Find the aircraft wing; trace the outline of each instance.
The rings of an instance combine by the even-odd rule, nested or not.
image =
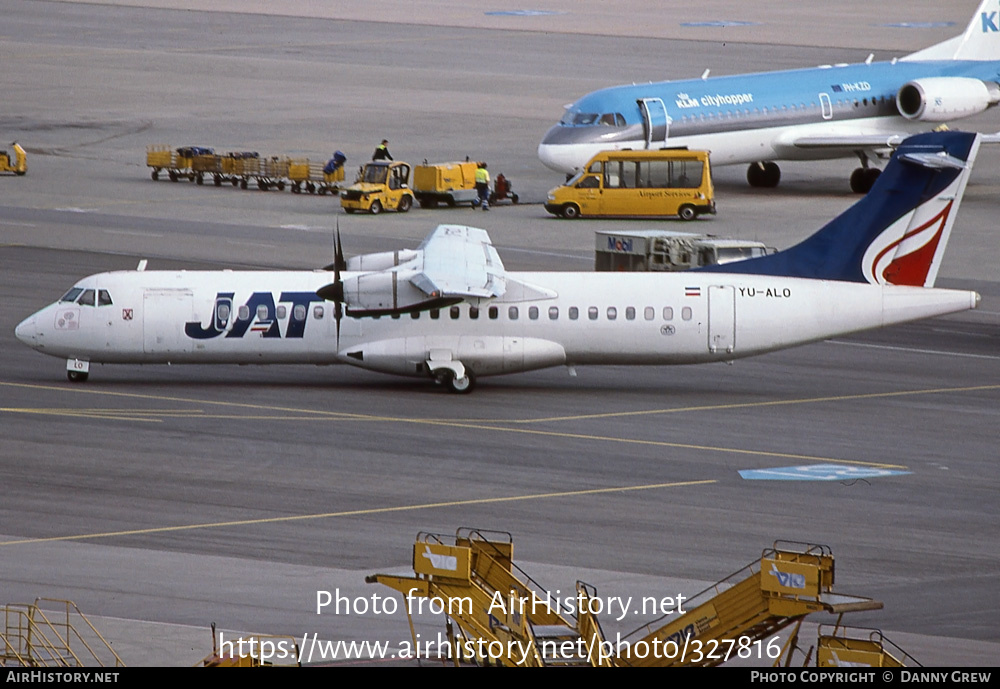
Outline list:
[[[797,148],[803,148],[818,149],[822,148],[841,149],[878,148],[893,149],[899,146],[910,134],[899,134],[863,135],[845,136],[804,136],[793,139],[788,143]]]
[[[486,231],[481,229],[455,225],[440,225],[417,247],[423,258],[423,267],[409,281],[428,296],[441,297],[474,297],[485,298],[502,296],[506,290],[503,264]]]
[[[865,135],[847,136],[806,136],[795,138],[788,142],[792,147],[818,149],[824,148],[835,149],[895,149],[907,138],[913,134],[898,134]],[[981,134],[981,143],[990,144],[1000,144],[1000,132],[993,134]]]

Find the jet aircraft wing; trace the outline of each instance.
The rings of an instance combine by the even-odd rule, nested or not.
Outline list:
[[[888,134],[841,136],[804,136],[792,139],[787,143],[797,148],[823,149],[821,148],[850,150],[861,149],[895,149],[908,137],[913,134],[901,133],[897,134]],[[1000,132],[993,134],[981,134],[981,143],[990,144],[1000,144]]]
[[[797,148],[807,148],[818,149],[822,148],[855,149],[861,148],[868,149],[874,148],[893,149],[899,146],[910,134],[900,133],[898,134],[857,135],[846,136],[804,136],[792,139],[788,143]]]

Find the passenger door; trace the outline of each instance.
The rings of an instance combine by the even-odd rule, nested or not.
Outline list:
[[[649,99],[639,99],[638,101],[643,118],[645,136],[647,149],[655,149],[664,147],[669,134],[669,117],[662,99],[655,98]]]
[[[713,353],[724,352],[733,352],[735,347],[735,288],[730,285],[710,285],[708,291],[709,298],[708,313],[708,343],[709,351]]]

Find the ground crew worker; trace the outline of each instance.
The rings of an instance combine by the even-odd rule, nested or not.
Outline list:
[[[478,193],[478,197],[482,208],[485,212],[489,210],[489,198],[490,178],[487,169],[487,164],[484,162],[480,162],[475,173],[475,185]]]
[[[388,140],[383,139],[380,144],[376,148],[372,157],[372,161],[383,160],[394,161],[387,148]]]

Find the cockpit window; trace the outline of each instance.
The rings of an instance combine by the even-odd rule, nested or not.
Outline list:
[[[83,289],[78,287],[74,287],[61,297],[59,301],[62,302],[74,302],[77,298],[83,291]]]
[[[108,291],[103,289],[98,291],[98,306],[103,306],[112,305],[112,300],[110,295]]]
[[[620,113],[585,113],[571,110],[567,110],[560,122],[563,126],[582,126],[599,125],[621,127],[626,127],[626,122],[624,116]]]
[[[560,122],[560,124],[571,126],[582,126],[594,124],[599,118],[599,114],[595,113],[587,113],[575,112],[567,110]]]
[[[77,303],[81,305],[94,306],[95,304],[95,290],[91,289],[86,289],[77,301]]]

